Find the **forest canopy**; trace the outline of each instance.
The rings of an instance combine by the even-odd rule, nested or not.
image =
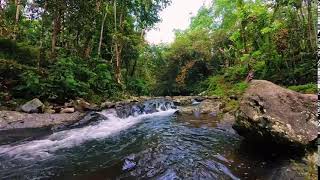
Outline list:
[[[170,4],[170,0],[36,0],[32,1],[22,0],[0,0],[0,98],[5,99],[29,99],[35,97],[54,102],[61,102],[78,97],[97,102],[107,99],[123,98],[129,95],[186,95],[195,94],[223,96],[241,93],[247,86],[245,80],[249,72],[254,72],[254,79],[265,79],[289,88],[306,93],[316,93],[316,23],[317,19],[316,8],[316,1],[310,0],[213,0],[211,5],[201,7],[196,16],[192,17],[191,23],[186,30],[176,30],[174,43],[168,44],[151,45],[145,41],[145,33],[161,20],[159,13]]]

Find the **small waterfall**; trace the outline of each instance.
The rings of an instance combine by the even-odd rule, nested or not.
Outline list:
[[[130,116],[134,116],[135,117],[139,115],[145,114],[149,114],[162,111],[166,111],[171,109],[175,109],[177,108],[173,103],[173,102],[163,98],[161,99],[155,99],[147,100],[143,102],[133,103],[122,105],[117,106],[115,107],[118,117],[122,118],[126,118]]]
[[[52,155],[57,150],[65,148],[69,148],[80,145],[87,141],[106,138],[127,129],[136,124],[145,118],[148,118],[156,116],[171,116],[176,110],[176,109],[172,102],[162,99],[157,99],[153,100],[149,100],[141,103],[123,105],[112,109],[105,110],[99,113],[103,118],[99,117],[100,121],[93,124],[90,124],[76,128],[56,132],[40,140],[34,140],[11,146],[12,145],[6,145],[0,146],[0,157],[4,155],[25,160],[39,158],[46,158]]]

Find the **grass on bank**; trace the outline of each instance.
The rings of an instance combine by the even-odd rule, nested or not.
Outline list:
[[[303,85],[289,86],[288,89],[298,92],[306,94],[316,94],[317,92],[317,84],[310,83],[308,84]]]

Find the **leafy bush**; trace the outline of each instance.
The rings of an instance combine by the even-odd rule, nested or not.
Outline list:
[[[248,84],[245,82],[239,82],[241,83],[236,83],[233,87],[232,89],[233,93],[239,95],[245,92],[245,91],[248,87]]]
[[[316,94],[317,92],[317,84],[315,84],[309,83],[309,84],[294,86],[289,86],[288,89],[298,92],[308,94]]]
[[[55,90],[56,97],[66,97],[70,98],[79,97],[83,97],[87,99],[93,99],[97,100],[98,98],[93,95],[99,95],[103,97],[107,98],[114,95],[117,90],[118,92],[119,87],[113,79],[112,70],[111,66],[105,63],[105,61],[101,61],[97,59],[84,60],[80,58],[61,58],[57,63],[53,65],[50,69],[48,80],[48,84]]]
[[[228,112],[228,111],[232,111],[237,109],[239,106],[239,101],[235,100],[224,100],[225,105],[224,110]]]
[[[215,95],[221,97],[227,97],[231,95],[241,95],[247,89],[248,85],[247,83],[243,82],[238,83],[234,84],[231,82],[226,81],[226,80],[223,76],[219,75],[221,76],[213,76],[208,79],[209,86],[208,87],[207,91],[209,95]]]
[[[237,82],[241,81],[245,79],[248,73],[248,69],[247,66],[242,65],[238,65],[236,66],[230,67],[226,69],[224,75],[226,79],[227,80],[231,82]]]
[[[150,93],[150,90],[145,81],[145,80],[138,78],[129,78],[126,84],[126,88],[132,93],[136,95],[145,95]]]
[[[27,44],[23,43],[17,43],[11,40],[7,39],[0,39],[0,50],[2,58],[8,59],[12,59],[16,60],[19,63],[27,65],[32,65],[34,66],[37,62],[39,58],[39,54],[40,52],[39,48],[36,48]]]
[[[267,69],[268,69],[266,65],[265,61],[260,61],[256,62],[253,66],[254,71],[254,75],[255,79],[268,79],[267,73]]]
[[[232,95],[241,96],[245,91],[248,88],[248,84],[245,82],[240,82],[235,84],[232,82],[227,81],[222,75],[218,75],[220,76],[215,76],[209,77],[208,82],[209,86],[206,92],[207,92],[208,95],[213,95],[221,97],[222,102],[225,104],[224,110],[227,111],[232,111],[236,110],[239,106],[239,101],[234,99],[229,98]]]
[[[26,98],[27,97],[42,96],[44,93],[44,86],[42,77],[34,71],[30,70],[28,70],[20,74],[20,81],[19,85],[14,88],[14,90],[17,96],[24,97]]]
[[[90,79],[89,81],[91,88],[93,88],[97,93],[101,94],[108,93],[112,93],[113,91],[113,87],[115,87],[117,86],[115,82],[113,82],[113,79],[111,71],[112,70],[110,66],[104,63],[102,64],[97,64],[93,69],[93,75]]]
[[[36,70],[26,70],[19,75],[19,85],[14,88],[15,93],[15,97],[32,98],[36,96],[51,101],[61,102],[78,97],[82,97],[88,100],[96,101],[100,101],[106,98],[116,95],[119,88],[113,78],[111,67],[103,61],[92,59],[88,60],[84,60],[80,58],[60,58],[56,63],[49,67],[46,75],[39,75]]]
[[[209,77],[208,81],[209,83],[208,90],[207,90],[209,95],[214,95],[222,97],[228,95],[226,94],[227,92],[227,85],[225,83],[224,77],[222,76],[211,76],[213,77]]]
[[[11,52],[15,50],[17,48],[17,44],[11,40],[9,39],[1,39],[0,37],[0,51],[7,51]]]
[[[18,63],[29,65],[33,65],[37,64],[39,57],[40,52],[39,48],[36,48],[32,46],[27,45],[19,44],[15,50],[14,55],[15,53],[14,59],[16,59]]]

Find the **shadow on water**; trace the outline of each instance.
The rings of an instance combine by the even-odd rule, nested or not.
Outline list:
[[[237,175],[241,176],[246,179],[268,179],[272,177],[276,171],[281,170],[279,169],[285,168],[294,160],[301,161],[305,154],[305,152],[300,150],[288,149],[287,147],[273,144],[253,143],[246,140],[242,140],[240,144],[234,151],[233,156],[236,160],[234,161],[240,162],[240,166],[243,168],[239,168],[239,166],[233,166],[235,171]]]

